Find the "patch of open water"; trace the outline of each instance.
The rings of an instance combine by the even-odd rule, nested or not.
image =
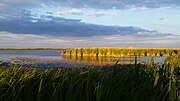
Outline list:
[[[61,56],[61,53],[55,50],[0,50],[0,61],[3,62],[7,62],[16,64],[27,65],[31,65],[39,67],[77,67],[85,66],[90,65],[111,65],[115,64],[117,60],[119,60],[118,64],[134,64],[135,58],[133,57],[123,57],[119,58],[111,57],[79,57]],[[137,60],[138,63],[147,63],[153,58],[151,57],[138,57]],[[155,63],[159,63],[157,62],[163,63],[166,57],[153,57]]]

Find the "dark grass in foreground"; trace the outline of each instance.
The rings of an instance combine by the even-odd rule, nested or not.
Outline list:
[[[180,57],[174,57],[166,60],[164,65],[157,65],[153,64],[153,60],[149,65],[135,65],[122,69],[117,66],[112,68],[108,70],[102,68],[96,69],[98,68],[91,68],[83,70],[75,68],[71,70],[62,69],[54,70],[46,69],[42,71],[38,69],[32,68],[23,68],[15,66],[10,68],[6,67],[0,67],[0,100],[3,101],[165,101],[179,101],[180,97]]]

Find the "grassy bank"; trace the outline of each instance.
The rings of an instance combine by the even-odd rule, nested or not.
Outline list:
[[[64,55],[72,55],[76,56],[74,55],[81,56],[108,56],[123,57],[123,56],[125,57],[136,56],[134,55],[141,56],[169,56],[176,55],[180,53],[180,49],[178,48],[73,48],[71,49],[62,49],[61,51],[63,56]]]
[[[62,69],[54,70],[49,69],[41,70],[34,68],[22,68],[17,66],[11,67],[0,67],[0,100],[3,101],[178,101],[180,98],[180,75],[179,77],[180,71],[180,57],[176,56],[177,57],[172,57],[167,59],[163,65],[153,64],[153,59],[150,64],[146,65],[132,65],[129,67],[122,69],[121,70],[118,66],[112,67],[108,70],[102,68],[98,68],[80,69],[75,68],[71,70]]]

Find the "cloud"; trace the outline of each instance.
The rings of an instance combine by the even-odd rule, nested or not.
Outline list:
[[[86,37],[99,36],[118,35],[124,35],[124,36],[128,35],[135,36],[139,36],[139,33],[143,33],[146,34],[142,36],[157,35],[159,35],[159,33],[160,32],[147,30],[131,26],[124,27],[116,26],[108,26],[92,24],[89,24],[81,22],[81,20],[77,19],[68,19],[60,17],[59,18],[60,14],[56,16],[54,16],[55,14],[51,12],[47,12],[48,15],[43,15],[39,17],[36,17],[36,15],[32,15],[30,11],[20,9],[16,9],[4,8],[5,9],[0,9],[0,31],[4,31],[19,34],[27,34],[46,35],[52,36],[67,37]],[[110,14],[112,13],[102,12],[100,13],[96,13],[97,15],[95,16],[98,16],[106,14]],[[12,10],[13,12],[9,14],[9,13],[6,12],[11,12]],[[161,34],[165,36],[168,34]]]
[[[31,34],[44,35],[57,36],[76,37],[88,37],[95,36],[114,35],[138,35],[139,32],[146,33],[152,33],[152,31],[147,30],[130,26],[125,27],[109,26],[100,25],[92,24],[87,24],[80,21],[82,20],[71,19],[67,19],[58,17],[48,16],[41,16],[41,18],[32,18],[30,17],[29,19],[22,17],[17,17],[16,19],[12,20],[1,20],[0,23],[0,31],[5,31],[20,34]]]
[[[77,15],[82,15],[83,14],[81,10],[75,9],[70,9],[72,10],[68,10],[64,11],[64,13]]]
[[[62,16],[67,14],[76,15],[80,15],[93,16],[97,17],[104,16],[112,16],[116,14],[112,12],[102,11],[100,11],[87,14],[82,12],[81,10],[75,9],[69,9],[71,10],[66,10],[63,12],[46,12],[46,15],[56,17],[62,17]]]
[[[171,47],[178,46],[179,40],[174,40],[180,37],[174,37],[174,35],[166,33],[162,33],[155,31],[148,30],[131,26],[124,26],[126,27],[118,26],[110,26],[91,24],[85,23],[78,19],[67,19],[60,16],[66,13],[67,14],[78,14],[78,9],[71,9],[67,11],[61,12],[46,12],[46,14],[41,16],[33,15],[30,11],[22,9],[14,8],[5,5],[1,6],[0,7],[0,43],[0,47],[66,47],[97,47],[101,46],[121,47],[125,46],[130,43],[133,46],[153,46],[160,45],[164,47]],[[95,15],[108,15],[112,13],[105,12],[99,12]]]
[[[42,35],[28,34],[18,34],[7,32],[0,32],[0,43],[1,43],[0,47],[17,47],[15,48],[20,47],[50,47],[52,44],[52,47],[55,47],[55,45],[62,44],[66,44],[66,45],[70,43],[70,41],[63,39],[59,39],[55,37],[50,37]]]
[[[179,0],[1,0],[0,2],[1,4],[5,4],[13,6],[26,8],[27,7],[55,7],[59,6],[63,7],[78,8],[86,8],[103,9],[111,9],[115,8],[117,9],[121,9],[138,8],[136,7],[142,8],[140,7],[149,8],[157,8],[164,7],[168,8],[175,7],[179,8],[180,7],[180,3]]]
[[[18,19],[23,18],[23,20],[27,19],[25,20],[32,19],[33,15],[32,16],[31,11],[26,10],[17,8],[12,8],[8,6],[3,5],[5,6],[0,6],[0,14],[1,18],[5,18],[4,21],[4,22],[8,20],[9,21],[15,20]]]
[[[86,47],[127,47],[128,44],[128,47],[178,47],[180,48],[178,44],[180,42],[178,39],[180,36],[163,37],[159,36],[154,37],[154,36],[145,37],[133,36],[129,35],[125,36],[121,35],[114,35],[102,36],[82,37],[65,37],[55,36],[57,37],[51,36],[42,35],[28,34],[18,34],[7,32],[0,32],[0,47],[3,48],[33,48],[37,47],[37,48],[41,47],[48,48],[59,48]]]
[[[75,9],[69,9],[71,10],[66,10],[62,12],[49,12],[51,11],[46,12],[46,15],[49,16],[57,17],[61,17],[67,14],[76,15],[83,15],[83,12],[81,10]]]
[[[0,20],[0,31],[5,31],[20,34],[35,34],[40,35],[45,34],[43,35],[62,36],[67,36],[71,37],[72,36],[76,37],[91,36],[97,36],[115,34],[133,34],[140,31],[146,31],[142,29],[136,29],[132,27],[121,27],[107,26],[91,24],[87,24],[80,21],[82,20],[72,19],[66,19],[58,16],[54,16],[55,14],[51,12],[47,12],[48,15],[43,15],[39,18],[31,14],[31,12],[24,10],[20,9],[16,9],[5,8],[1,9],[0,10],[0,18],[4,20]],[[13,12],[9,14],[8,12],[11,12],[12,10]]]
[[[95,13],[87,14],[87,16],[96,16],[97,17],[109,15],[111,16],[115,15],[115,13],[109,12],[93,12]]]
[[[58,17],[48,16],[41,16],[41,18],[32,18],[28,16],[31,20],[23,17],[17,17],[16,19],[12,20],[0,20],[0,47],[7,48],[16,48],[39,47],[61,48],[76,47],[127,47],[125,46],[129,45],[132,47],[178,47],[179,40],[175,40],[179,38],[180,38],[179,36],[175,36],[171,34],[165,33],[160,33],[156,31],[151,31],[131,26],[124,27],[116,26],[107,26],[91,24],[87,24],[80,21],[82,20],[68,19]],[[36,22],[31,21],[32,19],[36,21]]]
[[[121,9],[125,9],[135,7],[135,8],[138,7],[154,8],[165,7],[173,7],[171,6],[179,7],[180,5],[179,0],[57,0],[59,1],[55,0],[46,0],[45,4],[47,3],[49,3],[47,4],[56,2],[56,6],[58,4],[60,6],[72,7],[79,8],[88,8],[105,9],[114,9],[112,8]]]
[[[39,2],[36,0],[1,0],[0,3],[0,4],[7,5],[12,7],[25,8],[39,7],[40,6],[40,2]]]

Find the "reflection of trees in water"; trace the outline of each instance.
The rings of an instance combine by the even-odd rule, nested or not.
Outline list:
[[[74,55],[76,56],[62,56],[63,58],[69,60],[73,60],[81,62],[102,62],[111,63],[115,63],[118,59],[119,61],[120,62],[126,62],[130,63],[130,62],[134,61],[134,58],[119,58],[109,57],[105,56],[107,57],[97,56],[80,56]]]

